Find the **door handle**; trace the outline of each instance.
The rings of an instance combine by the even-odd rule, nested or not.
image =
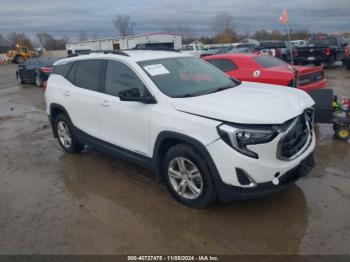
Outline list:
[[[70,92],[66,90],[64,92],[63,90],[63,95],[68,96],[70,96]]]
[[[107,100],[102,100],[100,103],[100,105],[107,107],[111,106],[110,105],[109,101]]]

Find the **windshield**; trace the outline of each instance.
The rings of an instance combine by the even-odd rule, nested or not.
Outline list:
[[[235,82],[215,67],[195,57],[179,57],[177,58],[171,58],[138,62],[139,64],[163,93],[171,97],[186,97],[202,95],[233,87],[238,84]]]
[[[253,58],[253,59],[264,68],[266,68],[278,66],[288,65],[286,62],[273,56],[267,55],[262,55],[258,56]]]
[[[323,47],[332,46],[336,46],[337,44],[337,39],[334,37],[319,37],[317,38],[311,38],[309,42],[309,46],[316,46]]]

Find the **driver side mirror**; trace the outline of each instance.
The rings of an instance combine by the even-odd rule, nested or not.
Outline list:
[[[130,88],[132,89],[128,89],[120,91],[118,94],[121,101],[132,101],[139,102],[147,104],[152,104],[156,103],[156,101],[153,96],[149,95],[151,94],[146,93],[145,96],[141,96],[141,94],[138,88]]]

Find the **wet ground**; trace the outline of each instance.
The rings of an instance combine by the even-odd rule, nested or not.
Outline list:
[[[14,65],[0,66],[0,254],[209,254],[350,254],[350,143],[333,140],[333,129],[326,124],[319,127],[316,155],[317,166],[309,176],[300,180],[287,190],[267,198],[227,203],[217,203],[203,211],[192,210],[175,203],[163,186],[155,183],[150,172],[126,162],[92,150],[76,155],[64,154],[53,137],[44,110],[43,92],[39,89],[30,85],[16,86]],[[337,68],[327,71],[330,85],[339,96],[350,95],[350,71]]]

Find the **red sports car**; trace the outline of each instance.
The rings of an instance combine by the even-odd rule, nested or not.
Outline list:
[[[297,66],[289,64],[282,60],[272,56],[264,54],[223,54],[219,55],[208,56],[203,59],[215,66],[230,76],[242,81],[257,82],[296,87],[305,91],[309,91],[322,88],[326,85],[326,79],[324,75],[324,71],[322,66],[317,67]]]

